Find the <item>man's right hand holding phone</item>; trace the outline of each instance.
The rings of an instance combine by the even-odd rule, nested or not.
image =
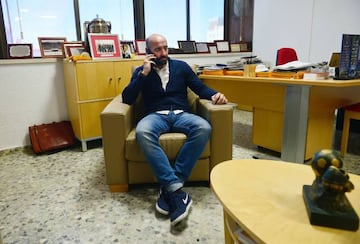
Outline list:
[[[142,73],[143,76],[147,76],[150,72],[152,67],[152,65],[156,65],[154,61],[154,59],[157,57],[153,54],[147,54],[144,59],[143,69],[141,73]]]

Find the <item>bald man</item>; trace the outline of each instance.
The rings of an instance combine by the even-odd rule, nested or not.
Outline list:
[[[211,133],[211,125],[204,119],[191,113],[187,99],[187,88],[189,88],[201,98],[211,100],[213,104],[224,104],[228,102],[224,95],[208,87],[201,81],[188,64],[182,61],[173,59],[168,57],[168,46],[166,38],[159,34],[152,34],[146,40],[146,53],[143,65],[135,70],[129,84],[122,93],[123,102],[132,105],[141,92],[143,98],[145,115],[138,123],[136,129],[136,139],[147,161],[150,165],[160,185],[160,189],[156,205],[156,210],[163,215],[170,215],[171,226],[175,225],[187,217],[192,203],[192,197],[182,189],[190,174],[196,162],[202,153]],[[187,139],[180,151],[173,166],[171,164],[159,143],[160,135],[169,132],[177,132],[186,134]]]

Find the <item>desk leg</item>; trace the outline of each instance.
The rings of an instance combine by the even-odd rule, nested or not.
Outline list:
[[[281,159],[284,161],[300,163],[304,163],[306,140],[308,120],[308,111],[310,91],[311,86],[294,86],[288,85],[286,91],[283,131],[282,140]]]

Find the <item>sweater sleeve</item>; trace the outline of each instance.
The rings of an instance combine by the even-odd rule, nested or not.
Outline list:
[[[211,97],[218,92],[214,90],[203,83],[194,72],[189,65],[186,64],[185,70],[186,70],[188,85],[192,91],[196,93],[200,98],[205,99],[211,100]]]
[[[131,80],[127,87],[126,86],[122,93],[122,99],[124,103],[131,105],[135,102],[141,90],[142,84],[144,77],[138,75],[139,73],[142,69],[142,67],[138,67],[133,73],[131,79]]]

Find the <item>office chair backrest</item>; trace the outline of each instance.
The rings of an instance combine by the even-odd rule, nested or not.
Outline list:
[[[279,48],[277,52],[276,62],[276,66],[278,65],[282,65],[289,62],[293,61],[297,61],[298,59],[296,52],[293,48]]]

